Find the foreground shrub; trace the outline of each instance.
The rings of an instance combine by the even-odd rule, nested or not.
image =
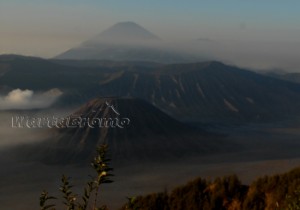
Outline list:
[[[102,145],[97,148],[97,153],[92,162],[91,161],[91,165],[96,173],[96,176],[91,176],[91,180],[87,182],[86,186],[84,188],[82,197],[72,192],[73,185],[70,184],[70,177],[63,175],[61,181],[62,183],[59,189],[62,193],[62,197],[61,199],[63,204],[67,210],[89,210],[87,209],[96,210],[105,210],[108,208],[104,205],[99,207],[98,201],[99,195],[99,189],[101,185],[106,183],[110,183],[113,181],[109,178],[114,175],[110,174],[112,170],[109,165],[110,161],[107,157],[107,153],[108,147],[107,145]],[[50,203],[58,198],[51,196],[50,197],[48,191],[43,191],[40,196],[40,210],[56,210],[56,204]]]

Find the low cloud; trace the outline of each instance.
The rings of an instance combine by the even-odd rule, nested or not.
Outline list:
[[[0,96],[0,110],[9,110],[16,109],[21,110],[30,109],[45,108],[51,106],[62,94],[62,93],[59,89],[55,88],[56,89],[52,89],[45,92],[41,92],[35,93],[34,91],[30,90],[25,90],[17,89],[13,90],[10,92],[5,96]]]

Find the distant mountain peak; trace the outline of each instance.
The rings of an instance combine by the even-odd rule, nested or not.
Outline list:
[[[140,41],[147,40],[159,40],[159,38],[155,35],[143,27],[136,23],[131,21],[127,21],[125,22],[121,22],[117,23],[104,31],[97,36],[97,39],[102,38],[102,39],[106,39],[118,41],[125,41],[138,40],[136,41],[142,40]]]
[[[92,38],[82,43],[78,46],[70,49],[54,58],[61,59],[92,60],[101,60],[124,61],[136,61],[164,63],[175,63],[196,61],[200,59],[198,55],[190,54],[180,50],[176,50],[163,40],[140,25],[131,21],[119,22]]]
[[[142,27],[140,25],[132,21],[122,21],[124,22],[119,22],[114,25],[115,26],[119,26],[124,25],[136,27]]]

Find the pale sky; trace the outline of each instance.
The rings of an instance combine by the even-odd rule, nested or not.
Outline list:
[[[292,56],[297,57],[300,47],[300,0],[253,0],[249,1],[237,0],[218,1],[214,0],[192,0],[188,1],[178,0],[153,0],[149,1],[133,0],[50,0],[0,0],[0,54],[11,53],[37,56],[49,58],[69,49],[94,36],[117,22],[126,21],[134,21],[141,25],[164,40],[182,40],[187,41],[202,38],[228,42],[247,43],[275,43],[279,45],[278,50],[285,46],[284,53],[292,46]]]

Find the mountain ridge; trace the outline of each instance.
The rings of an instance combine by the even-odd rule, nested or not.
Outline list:
[[[300,85],[295,83],[263,75],[244,69],[212,61],[200,63],[163,65],[164,64],[113,62],[104,65],[100,62],[78,61],[76,63],[53,60],[33,59],[29,60],[20,58],[4,62],[0,55],[0,90],[6,95],[8,90],[12,90],[17,88],[35,90],[33,91],[47,90],[58,87],[64,94],[56,104],[56,107],[76,106],[96,97],[116,96],[121,97],[128,96],[136,98],[141,98],[181,121],[222,122],[263,122],[280,121],[284,119],[293,119],[299,115],[300,97]]]

